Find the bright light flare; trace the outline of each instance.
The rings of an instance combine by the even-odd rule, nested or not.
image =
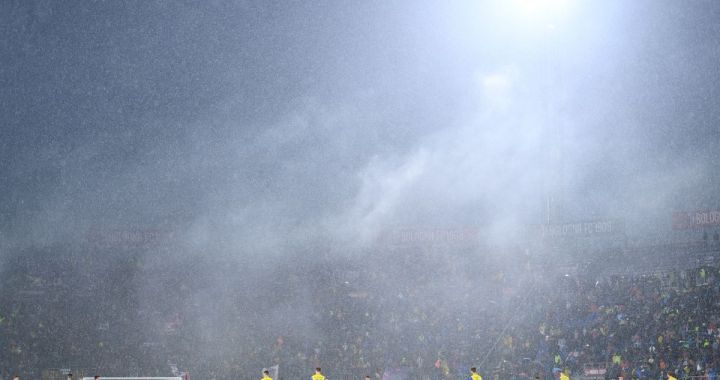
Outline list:
[[[513,0],[514,13],[521,19],[526,22],[540,22],[545,24],[546,26],[553,27],[566,16],[572,6],[573,1],[569,0]]]
[[[533,29],[538,27],[554,29],[565,20],[574,6],[575,1],[571,0],[506,0],[493,3],[502,15],[503,19],[519,28],[528,28]]]
[[[519,11],[532,15],[533,14],[549,14],[558,13],[568,9],[570,2],[569,0],[515,0],[514,2]]]

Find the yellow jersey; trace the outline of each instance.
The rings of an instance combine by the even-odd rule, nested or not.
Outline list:
[[[325,380],[325,375],[324,377],[321,373],[317,373],[312,376],[312,380]]]
[[[261,380],[273,380],[270,376],[264,375]]]
[[[482,380],[482,376],[476,373],[471,373],[470,380]]]

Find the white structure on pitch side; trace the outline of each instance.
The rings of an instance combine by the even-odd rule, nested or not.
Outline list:
[[[101,375],[100,380],[184,380],[183,377],[106,377],[102,376]],[[94,377],[83,377],[82,380],[94,380]]]

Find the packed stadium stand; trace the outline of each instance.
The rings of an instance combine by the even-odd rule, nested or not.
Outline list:
[[[259,379],[261,369],[279,364],[281,379],[308,378],[316,366],[321,366],[329,379],[354,379],[367,374],[375,379],[467,379],[469,367],[476,366],[485,379],[552,379],[559,369],[572,378],[639,379],[666,379],[671,372],[681,379],[704,378],[715,380],[720,366],[720,269],[717,242],[704,241],[690,245],[636,249],[584,258],[575,262],[544,255],[542,260],[521,250],[504,257],[474,254],[470,249],[439,253],[429,250],[397,249],[358,255],[304,253],[250,276],[237,274],[235,281],[218,283],[218,279],[232,278],[241,268],[192,255],[170,261],[135,250],[110,254],[67,246],[24,250],[7,259],[2,268],[3,297],[0,301],[0,350],[3,379],[18,373],[24,378],[53,380],[70,370],[89,376],[93,374],[163,376],[186,372],[199,379]]]

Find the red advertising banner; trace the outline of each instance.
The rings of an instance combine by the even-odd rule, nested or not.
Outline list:
[[[467,244],[478,243],[480,236],[480,227],[461,227],[459,228],[406,228],[391,230],[381,234],[379,241],[383,243],[394,245],[439,244]]]
[[[624,222],[621,220],[613,219],[611,220],[602,220],[579,222],[574,222],[555,224],[547,224],[539,225],[539,232],[543,238],[589,237],[589,236],[612,235],[624,232]]]
[[[700,228],[720,225],[720,210],[706,210],[702,211],[678,212],[672,214],[672,227],[676,230],[680,230]]]

